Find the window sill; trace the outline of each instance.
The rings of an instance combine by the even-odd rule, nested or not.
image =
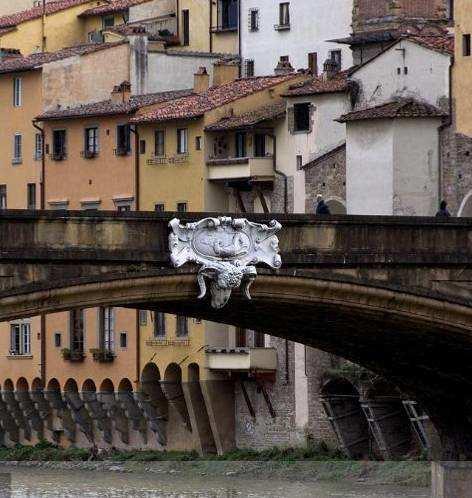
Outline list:
[[[179,347],[186,347],[190,346],[190,340],[187,338],[182,338],[180,339],[151,339],[146,341],[146,346],[157,347],[175,346]]]
[[[236,32],[238,28],[236,27],[213,27],[212,29],[212,33],[216,34],[232,32]]]
[[[33,355],[29,355],[24,354],[24,355],[19,354],[17,355],[7,355],[6,358],[10,360],[26,360],[33,359]]]
[[[11,163],[13,164],[11,165],[18,165],[22,164],[22,158],[16,158],[12,159]]]
[[[289,24],[281,24],[277,25],[274,25],[274,29],[277,31],[286,31],[291,29],[291,25]]]

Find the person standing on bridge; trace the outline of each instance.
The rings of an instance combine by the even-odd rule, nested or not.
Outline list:
[[[325,202],[321,194],[318,194],[317,198],[317,202],[315,210],[316,215],[330,215],[331,213],[329,207]]]
[[[439,210],[436,214],[436,217],[451,217],[451,215],[448,209],[447,208],[447,202],[443,200],[444,201],[441,201]]]

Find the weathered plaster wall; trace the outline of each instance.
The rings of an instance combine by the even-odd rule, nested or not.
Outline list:
[[[326,40],[348,36],[350,31],[352,8],[352,0],[324,0],[313,2],[290,2],[290,30],[277,31],[274,26],[279,24],[279,5],[271,0],[241,0],[241,34],[242,44],[241,53],[242,59],[253,59],[255,63],[255,75],[261,75],[272,74],[281,56],[288,55],[292,66],[296,69],[308,67],[308,53],[317,52],[318,56],[318,66],[321,73],[324,62],[327,58],[330,50],[342,50],[343,68],[351,67],[352,61],[352,55],[348,46],[327,42]],[[250,32],[249,15],[252,8],[259,8],[259,31]]]

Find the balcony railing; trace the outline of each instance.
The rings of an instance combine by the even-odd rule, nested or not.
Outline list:
[[[209,168],[209,172],[208,176],[209,180],[225,180],[248,179],[250,178],[264,180],[270,180],[274,178],[273,156],[266,156],[264,157],[225,158],[213,159],[209,159],[206,164]]]
[[[225,349],[218,349],[207,349],[206,353],[208,361],[208,368],[211,370],[248,372],[252,371],[267,372],[271,372],[277,370],[277,352],[275,348],[247,348]]]

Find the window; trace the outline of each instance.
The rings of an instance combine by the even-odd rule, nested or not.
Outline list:
[[[177,210],[179,213],[183,213],[187,212],[187,203],[185,202],[181,202],[177,203]]]
[[[57,332],[54,335],[54,346],[57,347],[61,347],[61,333]]]
[[[308,66],[310,73],[314,76],[318,76],[318,56],[316,52],[314,52],[308,54]]]
[[[255,72],[255,64],[254,60],[250,59],[246,59],[244,63],[245,71],[245,75],[247,78],[252,77],[254,76]]]
[[[88,158],[95,157],[98,153],[99,149],[98,136],[98,128],[96,127],[85,128],[85,140],[84,153],[85,151],[84,157]]]
[[[141,155],[145,154],[146,152],[146,141],[143,139],[142,138],[139,142],[139,150]]]
[[[254,139],[254,156],[257,157],[265,157],[266,155],[266,143],[265,138],[266,138],[264,134],[255,134]]]
[[[201,136],[197,136],[196,138],[195,136],[195,149],[197,150],[201,150],[202,148],[202,138]]]
[[[131,147],[130,126],[126,124],[122,125],[118,125],[116,133],[116,155],[126,155],[130,153]]]
[[[0,209],[6,209],[7,207],[7,185],[3,184],[1,185],[0,186]]]
[[[188,130],[186,129],[177,129],[177,154],[187,154],[188,152]]]
[[[241,158],[246,157],[246,133],[244,132],[237,132],[235,136],[235,147],[236,157]]]
[[[249,31],[254,32],[259,30],[259,10],[257,9],[250,9],[249,14]]]
[[[465,34],[464,33],[462,42],[463,48],[463,56],[471,56],[471,35],[469,34]]]
[[[57,160],[56,161],[65,159],[66,155],[66,130],[53,130],[53,160]]]
[[[164,157],[165,155],[165,131],[163,130],[156,130],[155,133],[155,157]]]
[[[164,203],[156,203],[154,209],[157,212],[163,212],[165,211],[165,207]]]
[[[188,335],[188,321],[187,317],[182,316],[178,315],[176,318],[176,337],[187,337]]]
[[[243,348],[247,347],[247,334],[246,329],[238,327],[236,330],[236,339],[235,343],[237,348]]]
[[[84,353],[84,310],[82,309],[71,310],[69,317],[70,323],[70,348],[71,352]]]
[[[11,325],[10,332],[10,355],[31,355],[31,327],[30,323],[16,323]]]
[[[117,206],[117,211],[120,212],[130,212],[131,210],[131,205],[127,204],[121,204]]]
[[[294,104],[294,132],[306,132],[310,131],[310,105],[311,104],[307,103]]]
[[[121,332],[120,335],[120,348],[127,348],[127,333],[125,332]]]
[[[182,27],[183,37],[182,44],[187,47],[190,43],[190,31],[189,14],[189,10],[182,10]]]
[[[13,78],[13,106],[16,107],[21,107],[22,105],[22,78],[18,77],[14,77],[16,78]]]
[[[139,310],[139,322],[140,326],[146,326],[147,324],[147,318],[148,314],[147,310]]]
[[[301,170],[303,165],[303,159],[302,155],[297,155],[296,158],[296,166],[297,170]]]
[[[154,337],[165,337],[166,333],[166,317],[164,313],[159,312],[155,312],[154,329]]]
[[[43,137],[41,133],[36,133],[35,136],[35,144],[34,159],[37,160],[41,160],[43,156]]]
[[[35,210],[36,208],[36,184],[34,183],[31,183],[27,184],[27,209],[30,210]]]
[[[236,29],[238,26],[238,0],[218,0],[218,27],[223,30],[230,29]]]
[[[115,22],[114,15],[110,15],[102,17],[102,25],[103,29],[106,29],[114,26],[115,24]]]
[[[13,157],[12,164],[20,164],[22,161],[22,135],[18,133],[14,135],[13,153]]]
[[[115,319],[114,309],[111,307],[105,307],[99,309],[100,319],[100,348],[104,350],[110,351],[114,350]]]
[[[265,347],[265,334],[260,332],[256,332],[255,330],[254,335],[254,347],[259,348]]]
[[[338,68],[341,69],[342,65],[342,51],[340,50],[331,50],[330,53],[330,57],[331,61],[335,62]]]
[[[290,26],[290,4],[289,2],[279,3],[279,26],[282,27],[286,27]]]

